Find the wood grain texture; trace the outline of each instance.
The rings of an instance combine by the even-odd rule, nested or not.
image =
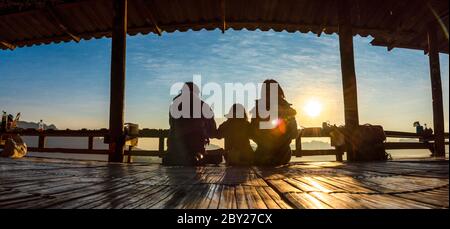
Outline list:
[[[246,209],[250,208],[263,209],[282,209],[301,208],[328,209],[332,208],[345,209],[388,208],[400,209],[407,208],[419,209],[424,208],[449,208],[449,193],[448,160],[439,160],[427,161],[419,160],[366,163],[314,162],[300,163],[292,163],[286,166],[271,168],[249,167],[227,167],[223,165],[211,167],[167,167],[156,164],[129,164],[51,159],[25,158],[18,160],[0,158],[0,208],[128,208],[161,208],[189,209],[193,208],[208,209]]]

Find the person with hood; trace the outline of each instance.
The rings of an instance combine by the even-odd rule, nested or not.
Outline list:
[[[255,107],[252,111],[251,127],[253,134],[253,139],[257,146],[255,153],[254,160],[255,164],[261,166],[275,166],[287,164],[290,160],[292,155],[290,147],[292,140],[298,136],[297,123],[295,118],[296,112],[286,100],[284,93],[278,82],[272,79],[268,79],[263,82],[260,99],[256,101]]]
[[[228,119],[218,127],[218,131],[217,138],[224,138],[225,146],[225,160],[227,165],[235,166],[239,166],[252,165],[253,161],[253,156],[254,152],[250,144],[251,132],[250,123],[247,116],[245,108],[242,104],[234,104],[231,108],[228,114],[224,116]]]
[[[181,93],[175,97],[170,107],[169,123],[170,127],[169,134],[167,142],[168,150],[167,154],[163,158],[163,165],[173,165],[190,166],[201,165],[205,154],[205,144],[209,144],[209,138],[214,137],[217,131],[213,113],[209,105],[203,102],[200,97],[200,93],[198,88],[193,82],[187,82],[183,87]]]

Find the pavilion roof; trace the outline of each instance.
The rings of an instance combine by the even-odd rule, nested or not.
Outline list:
[[[160,35],[164,32],[184,31],[205,29],[209,30],[220,29],[224,31],[228,29],[267,30],[323,34],[338,33],[338,26],[337,5],[341,0],[128,0],[128,35],[155,33]],[[0,1],[0,49],[73,41],[84,39],[99,38],[111,36],[113,12],[111,0],[65,0],[9,1]],[[439,51],[443,53],[449,53],[449,41],[448,37],[449,21],[449,0],[351,0],[352,23],[354,35],[369,36],[373,37],[372,45],[385,46],[389,50],[393,48],[407,48],[427,51],[427,31],[430,22],[438,20],[441,24],[441,29],[438,33]]]

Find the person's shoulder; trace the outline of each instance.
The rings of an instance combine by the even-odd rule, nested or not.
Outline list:
[[[255,105],[254,107],[250,109],[249,113],[252,119],[253,119],[254,117],[255,119],[258,114],[258,103],[261,101],[259,100],[255,100]]]
[[[227,127],[228,125],[229,127],[229,120],[224,121],[222,124],[219,125],[218,129],[223,129]]]
[[[247,121],[245,121],[240,124],[241,131],[245,132],[249,133],[248,132],[252,130],[252,127],[251,122]]]
[[[283,101],[280,101],[279,108],[283,115],[290,116],[294,116],[298,113],[297,112],[292,106],[293,105],[289,103],[285,100],[281,100]]]
[[[287,108],[287,112],[289,116],[295,116],[297,113],[297,111],[293,108],[290,106]]]
[[[172,99],[174,100],[178,99],[181,95],[182,94],[179,94]]]

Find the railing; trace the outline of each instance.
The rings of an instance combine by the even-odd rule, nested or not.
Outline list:
[[[295,141],[296,148],[293,153],[293,156],[299,157],[306,156],[314,156],[331,155],[335,155],[337,161],[342,161],[343,159],[343,155],[345,150],[341,147],[335,147],[335,149],[331,149],[311,150],[306,150],[302,149],[302,138],[320,137],[321,138],[332,138],[329,134],[324,132],[322,128],[318,127],[319,128],[306,128],[299,130],[299,134]]]
[[[109,149],[94,149],[94,138],[99,137],[104,138],[108,136],[108,129],[94,130],[52,130],[40,131],[32,129],[10,131],[2,135],[14,134],[18,134],[22,136],[38,136],[38,147],[28,147],[28,151],[35,152],[58,153],[89,154],[102,154],[104,155],[109,153]],[[337,161],[342,161],[342,157],[345,150],[343,148],[319,150],[302,150],[301,139],[311,137],[331,137],[323,132],[321,128],[307,128],[299,130],[299,135],[295,140],[296,149],[294,151],[293,156],[299,157],[306,156],[335,155]],[[432,137],[427,139],[427,141],[422,141],[424,136],[414,133],[391,131],[385,131],[387,137],[394,138],[399,138],[418,139],[418,142],[386,142],[385,145],[387,150],[406,149],[428,149],[432,150],[433,146],[433,142],[429,141]],[[143,129],[139,131],[138,138],[158,138],[158,150],[126,150],[124,155],[139,156],[154,156],[161,157],[166,153],[165,142],[168,136],[168,129]],[[88,138],[87,148],[83,149],[55,148],[46,147],[46,137],[84,137]],[[444,133],[447,140],[444,144],[448,145],[449,133]],[[0,148],[4,148],[1,144]]]
[[[109,154],[109,149],[94,149],[94,138],[98,137],[107,138],[108,134],[108,129],[92,130],[52,130],[40,131],[33,129],[24,129],[26,130],[9,131],[3,135],[19,134],[21,136],[33,136],[38,137],[38,147],[28,147],[28,151],[35,152],[58,153],[90,154]],[[165,143],[165,139],[168,135],[168,130],[148,129],[142,129],[137,137],[140,138],[159,138],[158,150],[133,150],[133,155],[140,156],[162,156],[165,152],[164,147]],[[46,137],[81,137],[88,138],[87,148],[81,149],[58,148],[46,147]],[[128,155],[131,150],[126,150],[124,154]],[[4,148],[1,144],[0,148]]]
[[[38,137],[38,147],[28,147],[28,151],[35,152],[60,153],[88,154],[108,154],[110,150],[104,149],[94,149],[93,143],[95,137],[104,137],[108,135],[108,129],[94,130],[52,130],[40,131],[33,129],[24,129],[26,130],[9,131],[3,135],[19,134],[21,136],[33,136]],[[88,137],[87,149],[80,149],[58,148],[50,148],[46,147],[46,137]],[[1,149],[4,146],[0,146]]]
[[[426,138],[422,135],[421,134],[405,132],[393,131],[385,131],[386,137],[390,138],[411,139],[415,139],[419,141],[413,142],[386,142],[385,145],[386,149],[390,150],[411,149],[427,149],[433,152],[434,148],[434,137],[433,135]],[[448,140],[449,138],[449,133],[445,133],[444,137]],[[447,146],[449,143],[447,140],[445,143]]]
[[[344,151],[343,149],[307,150],[303,150],[301,146],[301,139],[308,137],[331,137],[323,133],[320,128],[307,128],[305,129],[299,130],[299,136],[295,140],[296,149],[294,150],[293,155],[297,157],[308,156],[331,155],[336,155],[336,160],[341,162]],[[140,131],[139,138],[159,138],[159,150],[132,150],[131,153],[132,156],[157,156],[162,157],[166,152],[165,147],[165,140],[168,135],[168,130],[144,129]]]
[[[165,146],[165,140],[167,139],[169,132],[169,130],[165,129],[143,129],[139,131],[139,138],[158,138],[158,150],[131,150],[132,156],[155,156],[162,157],[166,153]]]

